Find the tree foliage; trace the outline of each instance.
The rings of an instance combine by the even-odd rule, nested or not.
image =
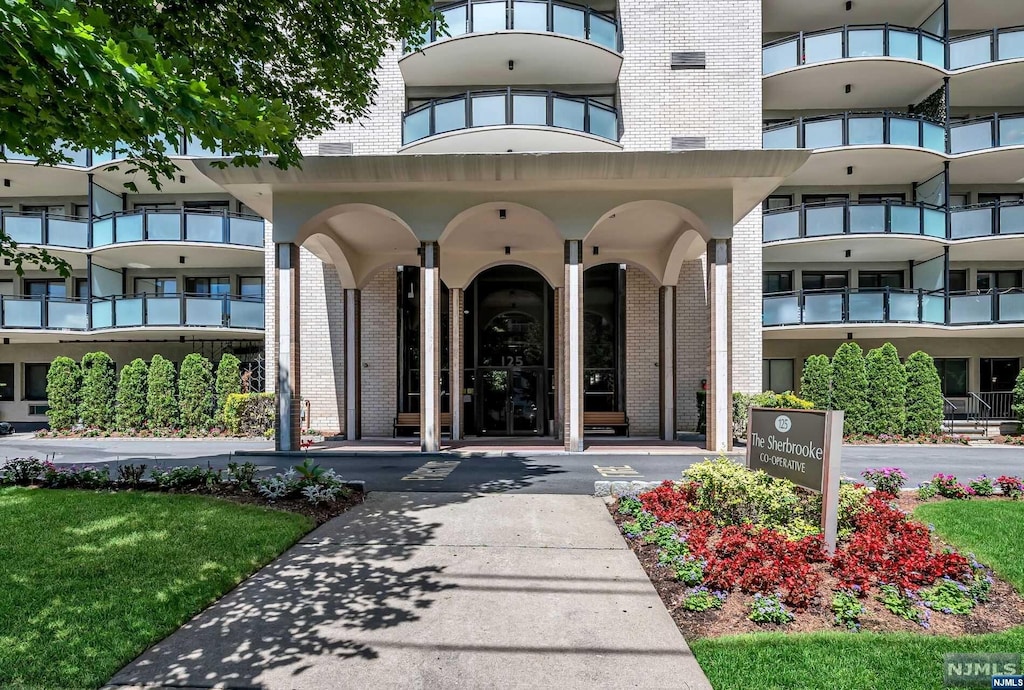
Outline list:
[[[218,364],[216,375],[216,392],[217,396],[215,417],[219,423],[223,423],[225,406],[229,395],[241,393],[241,363],[235,355],[229,353],[223,355]]]
[[[68,0],[11,0],[0,4],[0,23],[5,29],[0,46],[0,143],[10,152],[36,158],[46,165],[71,161],[67,151],[118,151],[131,189],[136,171],[155,185],[178,174],[165,143],[185,136],[209,150],[220,150],[237,166],[255,165],[264,154],[282,169],[297,164],[302,158],[295,141],[325,132],[337,121],[350,121],[369,112],[377,86],[375,72],[388,48],[404,40],[418,46],[423,27],[433,17],[430,0],[314,0],[303,2],[227,0],[215,3],[180,0],[101,0],[87,3]],[[17,261],[22,252],[0,233],[0,253]],[[66,270],[67,264],[55,259],[52,263]]]
[[[868,383],[868,405],[867,432],[874,435],[893,434],[902,434],[906,420],[905,408],[907,395],[907,373],[900,360],[896,347],[888,342],[879,348],[871,349],[866,358],[866,367]]]
[[[213,392],[214,382],[211,362],[199,353],[193,353],[186,356],[182,364],[179,377],[178,400],[182,428],[190,429],[208,429],[212,421],[211,414],[213,406]]]
[[[832,370],[832,363],[827,355],[811,355],[805,362],[801,378],[800,396],[813,403],[816,409],[830,409],[831,404]]]
[[[1021,429],[1024,429],[1024,370],[1022,370],[1017,377],[1013,391],[1013,397],[1012,410],[1015,417],[1019,424]]]
[[[832,360],[833,373],[832,404],[835,409],[845,411],[844,426],[844,434],[848,435],[864,433],[866,430],[868,411],[867,395],[868,383],[863,351],[855,342],[843,342],[837,350]]]
[[[943,403],[940,378],[932,357],[919,350],[908,357],[905,367],[907,375],[906,412],[905,434],[910,435],[927,435],[942,433]]]
[[[116,375],[114,361],[104,352],[92,352],[85,355],[81,361],[82,377],[82,387],[80,407],[80,419],[85,426],[105,430],[111,429],[114,424],[116,392]]]
[[[48,416],[50,428],[54,430],[65,430],[70,428],[79,420],[79,408],[81,388],[81,369],[77,361],[69,357],[59,356],[52,361],[47,374],[47,388]]]
[[[165,429],[177,427],[179,423],[179,410],[175,393],[175,370],[172,362],[159,355],[154,355],[150,364],[147,389],[147,411],[148,425],[150,429]]]
[[[138,358],[121,369],[116,398],[117,405],[115,418],[118,431],[140,430],[145,427],[147,406],[148,367],[144,359]]]

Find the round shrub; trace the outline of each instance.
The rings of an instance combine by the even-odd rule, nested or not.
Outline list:
[[[80,419],[85,426],[105,430],[111,429],[114,425],[116,389],[115,366],[111,358],[104,352],[94,352],[85,354],[82,360],[82,392],[80,406]]]
[[[144,360],[137,358],[121,370],[117,393],[116,426],[119,431],[139,430],[145,426],[147,407],[148,366]]]
[[[224,424],[224,412],[227,401],[229,395],[241,393],[241,368],[239,359],[234,355],[229,353],[222,356],[218,364],[216,376],[216,419],[219,424]]]
[[[178,399],[182,427],[188,429],[208,429],[212,421],[211,416],[213,401],[214,380],[210,361],[199,353],[193,353],[186,356],[182,363],[179,380]]]
[[[882,347],[871,350],[866,359],[866,368],[868,383],[868,409],[866,429],[868,433],[878,436],[885,434],[901,434],[906,422],[905,410],[907,391],[907,373],[899,358],[896,348],[890,343],[885,343]]]
[[[926,353],[918,351],[908,357],[905,367],[907,375],[906,410],[905,434],[913,436],[932,435],[942,433],[943,403],[941,391],[941,381],[933,359]]]
[[[49,368],[47,376],[47,399],[49,408],[47,412],[50,428],[54,430],[63,430],[71,428],[79,419],[79,411],[81,387],[81,370],[77,361],[68,357],[61,356],[54,359]]]
[[[833,371],[830,359],[825,355],[812,355],[806,360],[801,378],[800,396],[814,404],[815,409],[829,410],[831,406],[831,392]]]
[[[179,423],[179,410],[175,394],[175,371],[172,362],[159,355],[155,355],[151,360],[148,379],[147,394],[147,414],[149,429],[165,429],[177,427]]]
[[[245,394],[230,394],[227,398],[224,410],[224,421],[227,431],[233,435],[250,436],[266,436],[268,432],[273,432],[275,424],[275,393],[247,393]]]
[[[832,403],[833,409],[844,410],[844,435],[864,434],[866,430],[868,415],[868,382],[863,352],[856,342],[844,342],[837,350],[832,361],[833,372]]]

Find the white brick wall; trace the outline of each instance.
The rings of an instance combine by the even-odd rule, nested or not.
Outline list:
[[[362,433],[364,437],[388,436],[392,434],[394,417],[397,411],[397,378],[398,374],[397,331],[397,280],[394,269],[388,268],[377,273],[363,290],[361,297],[361,351],[363,363],[362,376]]]
[[[705,256],[696,260],[684,262],[680,274],[680,278],[677,288],[677,417],[679,429],[693,431],[697,425],[697,412],[695,392],[701,389],[701,379],[709,379],[710,343],[710,315],[707,288],[707,268]]]
[[[630,266],[626,269],[626,411],[630,421],[630,434],[637,436],[656,436],[659,432],[660,403],[659,398],[659,288],[649,275],[640,269]]]

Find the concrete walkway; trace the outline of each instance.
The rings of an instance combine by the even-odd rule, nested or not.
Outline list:
[[[583,496],[502,494],[374,493],[367,503],[319,528],[269,566],[119,672],[110,686],[309,688],[667,687],[703,690],[711,687],[636,559],[624,543],[600,499]]]

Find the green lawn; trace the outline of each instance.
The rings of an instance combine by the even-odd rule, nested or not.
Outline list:
[[[942,655],[951,652],[1024,652],[1024,628],[1018,628],[1005,633],[957,638],[872,633],[761,634],[692,641],[691,647],[716,690],[806,689],[855,690],[900,688],[904,690],[942,687],[941,666]],[[1024,502],[945,501],[921,506],[915,514],[921,521],[935,525],[937,532],[964,552],[970,552],[1024,592]]]
[[[197,496],[178,496],[150,493],[98,493],[82,491],[0,488],[0,687],[23,685],[49,687],[97,687],[149,645],[161,639],[293,543],[313,525],[306,517]]]

